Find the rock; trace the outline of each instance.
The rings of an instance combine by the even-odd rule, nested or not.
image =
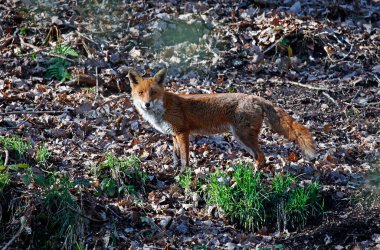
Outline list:
[[[238,248],[236,244],[231,242],[229,242],[225,244],[225,249],[229,250],[233,250]]]
[[[301,10],[301,5],[300,1],[298,1],[294,3],[290,9],[290,11],[296,14],[300,14]]]
[[[110,60],[111,63],[116,64],[121,62],[121,58],[120,53],[115,53],[111,55]]]
[[[77,107],[75,109],[76,114],[80,115],[84,115],[90,111],[91,109],[92,111],[92,104],[88,102],[84,102]]]
[[[186,234],[188,231],[188,226],[184,223],[180,223],[182,224],[177,225],[176,230],[177,231],[182,234]]]
[[[163,217],[162,217],[159,223],[159,225],[163,228],[167,228],[167,226],[171,223],[172,219],[172,217],[170,216],[165,216]]]
[[[139,50],[134,47],[133,47],[131,51],[129,51],[129,55],[133,58],[137,58],[141,57],[141,50]]]
[[[51,19],[52,24],[58,25],[58,26],[63,24],[63,21],[58,18],[60,17],[56,16],[53,16]]]
[[[376,233],[372,235],[372,240],[376,243],[380,243],[380,234],[376,234]]]
[[[131,233],[133,233],[134,229],[135,228],[128,228],[128,227],[124,229],[124,232],[128,234]]]

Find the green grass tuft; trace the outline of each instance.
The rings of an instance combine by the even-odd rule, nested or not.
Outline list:
[[[148,177],[146,173],[140,169],[140,161],[134,154],[128,157],[120,158],[110,153],[105,153],[105,161],[101,162],[98,167],[92,167],[92,172],[98,174],[97,178],[101,180],[100,183],[100,190],[110,196],[113,196],[129,194],[137,194],[136,190],[139,189],[143,190]]]
[[[36,156],[37,160],[37,163],[45,165],[49,159],[51,155],[51,154],[48,150],[45,144],[43,144],[38,147],[37,148]]]
[[[46,63],[47,69],[47,76],[54,79],[61,81],[69,80],[72,78],[70,73],[69,73],[67,69],[72,64],[68,61],[69,60],[61,57],[75,57],[73,58],[79,57],[79,56],[78,52],[74,49],[67,45],[61,44],[59,44],[51,50],[51,54],[53,54],[53,57],[49,59]],[[55,58],[54,55],[58,55]]]
[[[186,167],[182,173],[178,176],[178,180],[177,180],[179,185],[184,191],[186,194],[190,192],[191,187],[193,183],[192,176],[192,172],[190,168]]]
[[[290,176],[276,175],[271,183],[261,178],[261,173],[253,173],[252,166],[243,164],[234,165],[234,170],[231,176],[217,169],[215,173],[211,174],[209,182],[207,185],[206,200],[209,205],[215,204],[224,214],[229,220],[242,226],[247,230],[258,230],[268,221],[277,221],[278,232],[287,229],[288,224],[294,229],[300,229],[304,227],[309,219],[323,214],[323,201],[320,194],[321,188],[317,181],[309,184],[300,185],[298,178]]]
[[[17,158],[24,158],[27,152],[31,147],[31,144],[27,141],[21,138],[12,136],[13,137],[0,136],[0,145],[4,148],[8,150],[14,151],[14,154],[15,152]]]
[[[245,229],[250,230],[259,229],[265,221],[266,217],[265,207],[265,203],[268,198],[261,185],[261,175],[257,174],[253,175],[251,167],[243,164],[239,164],[234,167],[234,172],[231,179],[226,173],[224,173],[218,170],[210,176],[210,181],[208,187],[208,195],[207,204],[216,204],[220,210],[224,212],[229,219],[243,226]]]

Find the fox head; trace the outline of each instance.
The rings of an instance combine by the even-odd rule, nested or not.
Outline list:
[[[136,107],[145,111],[153,110],[161,108],[163,104],[164,86],[167,70],[168,69],[164,68],[157,73],[152,77],[143,77],[135,70],[129,70],[128,76],[130,83],[133,102]]]

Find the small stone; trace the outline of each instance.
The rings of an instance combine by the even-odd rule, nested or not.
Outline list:
[[[321,109],[324,110],[328,109],[330,107],[326,104],[324,102],[321,106]]]
[[[134,230],[134,228],[126,228],[125,227],[124,232],[128,234],[128,233],[132,233]]]
[[[184,223],[180,223],[182,224],[177,225],[176,229],[179,233],[184,234],[186,234],[188,231],[188,226]]]
[[[376,242],[374,243],[380,243],[380,234],[375,234],[373,235],[372,236],[372,240]]]
[[[116,64],[121,62],[121,58],[120,53],[115,53],[111,55],[110,60],[111,63]]]
[[[232,250],[237,249],[237,245],[235,243],[229,242],[225,244],[225,249],[230,250]]]
[[[64,22],[57,17],[59,16],[54,16],[50,19],[52,20],[52,24],[58,25],[62,25],[63,23]]]
[[[164,216],[159,223],[159,224],[162,228],[166,228],[169,224],[170,222],[171,224],[172,218],[171,216]]]

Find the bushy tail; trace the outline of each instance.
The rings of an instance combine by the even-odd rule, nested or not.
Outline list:
[[[273,131],[279,134],[284,136],[288,139],[292,141],[297,143],[303,151],[308,159],[315,159],[316,149],[315,143],[309,130],[303,125],[299,123],[295,120],[283,110],[279,107],[274,106],[271,102],[260,98],[260,105],[263,109],[265,113],[267,118],[267,122],[270,126]]]

